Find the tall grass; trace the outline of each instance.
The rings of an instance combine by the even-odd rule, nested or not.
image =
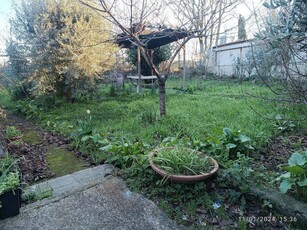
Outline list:
[[[181,84],[180,80],[170,79],[167,83],[167,116],[163,118],[157,116],[159,109],[159,98],[157,93],[144,90],[143,94],[139,95],[129,92],[111,97],[108,92],[108,86],[102,86],[100,100],[66,104],[45,110],[42,116],[42,123],[55,124],[50,128],[69,134],[80,119],[86,119],[86,110],[90,110],[93,124],[96,130],[111,137],[118,138],[125,137],[132,140],[138,140],[155,145],[166,137],[181,134],[196,138],[200,138],[208,134],[216,134],[221,133],[223,127],[228,127],[234,130],[240,130],[250,136],[256,145],[262,145],[270,137],[276,134],[275,117],[279,114],[286,118],[299,119],[307,115],[306,108],[293,105],[283,104],[273,101],[265,101],[245,94],[247,93],[263,97],[274,97],[268,88],[247,82],[240,84],[233,82],[208,81],[199,79],[191,79],[186,82],[189,91],[180,90]],[[299,122],[296,127],[306,127],[306,122]]]

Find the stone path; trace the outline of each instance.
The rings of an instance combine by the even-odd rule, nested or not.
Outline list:
[[[141,195],[130,191],[126,186],[123,180],[112,175],[114,171],[112,165],[100,165],[100,166],[88,169],[45,182],[29,189],[33,189],[39,186],[49,186],[53,191],[53,196],[26,206],[21,209],[21,213],[17,216],[0,221],[0,229],[10,230],[21,229],[38,230],[42,229],[46,230],[51,229],[84,229],[89,230],[93,229],[132,230],[145,230],[158,229],[164,230],[186,229],[178,225],[167,217],[153,202]]]

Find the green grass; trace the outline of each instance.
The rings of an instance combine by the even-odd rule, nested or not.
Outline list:
[[[0,89],[0,108],[4,108],[3,107],[12,109],[14,104],[14,102],[13,104],[10,98],[10,94],[9,91],[2,89]]]
[[[88,115],[85,110],[90,110],[94,127],[98,131],[114,138],[120,138],[125,137],[132,140],[139,140],[154,145],[159,144],[165,137],[174,136],[179,133],[195,138],[201,138],[209,133],[213,135],[221,133],[222,127],[228,127],[234,130],[240,130],[252,138],[253,144],[260,145],[264,144],[267,139],[277,133],[274,118],[279,114],[286,118],[293,119],[299,119],[306,116],[306,109],[270,101],[266,101],[246,95],[246,93],[253,94],[259,97],[274,97],[270,90],[265,87],[246,82],[239,84],[233,82],[193,79],[186,81],[187,87],[191,89],[188,93],[178,89],[182,84],[180,80],[170,79],[167,83],[167,116],[162,119],[158,116],[159,112],[159,98],[157,93],[153,93],[149,90],[144,90],[143,94],[139,95],[132,93],[119,94],[112,98],[108,93],[109,86],[102,86],[100,100],[89,101],[70,104],[63,103],[59,106],[44,110],[41,117],[43,124],[48,124],[50,128],[68,135],[75,129],[78,120],[86,120]],[[0,103],[9,104],[7,97],[1,98]],[[302,127],[307,124],[302,122],[295,125]]]
[[[264,143],[266,139],[276,133],[275,123],[274,118],[279,114],[286,118],[300,119],[304,109],[282,104],[272,101],[270,102],[244,95],[246,92],[253,93],[258,96],[267,97],[274,97],[267,88],[246,83],[241,85],[233,83],[212,81],[204,81],[201,83],[197,80],[188,82],[190,87],[196,86],[202,84],[204,89],[200,91],[194,91],[192,95],[172,89],[181,83],[175,80],[170,80],[167,85],[167,116],[162,119],[151,119],[152,116],[159,113],[159,101],[158,94],[146,93],[139,95],[134,94],[111,97],[104,94],[103,100],[96,102],[95,101],[82,103],[70,104],[66,104],[48,111],[44,114],[43,119],[46,123],[49,120],[58,122],[57,129],[68,134],[71,130],[67,127],[75,126],[77,119],[86,119],[86,110],[90,110],[93,120],[94,127],[101,132],[119,138],[124,136],[130,139],[137,139],[152,144],[156,144],[166,137],[175,135],[179,132],[192,137],[199,138],[208,133],[214,134],[220,133],[223,127],[228,127],[234,130],[240,130],[250,136],[254,142],[260,145]]]
[[[175,147],[171,148],[162,149],[156,153],[157,154],[153,157],[153,161],[157,167],[164,170],[170,174],[181,175],[196,175],[208,173],[211,171],[214,165],[210,163],[207,156],[203,157],[197,154],[195,150],[186,149],[186,148]]]
[[[9,138],[13,138],[16,137],[21,136],[21,132],[17,129],[16,128],[15,126],[7,126],[5,129],[5,135],[4,135],[5,137],[11,139]]]
[[[186,136],[192,139],[202,139],[208,135],[220,138],[224,127],[228,127],[235,132],[239,130],[250,137],[255,147],[262,147],[270,137],[277,135],[282,131],[291,129],[294,124],[297,131],[307,127],[306,121],[294,121],[302,120],[307,117],[307,111],[306,106],[291,105],[274,101],[265,101],[259,97],[270,98],[275,97],[268,88],[247,82],[240,84],[235,82],[194,79],[187,80],[186,86],[182,88],[182,82],[177,79],[170,79],[167,83],[167,116],[162,118],[159,115],[159,95],[149,90],[144,90],[142,94],[136,95],[134,87],[127,86],[124,91],[114,96],[110,96],[110,86],[103,85],[100,92],[99,99],[68,104],[60,101],[54,106],[40,110],[33,106],[27,106],[28,111],[35,110],[32,114],[43,126],[70,136],[73,132],[84,135],[74,139],[74,144],[79,144],[83,147],[89,144],[88,152],[83,152],[99,159],[104,158],[103,153],[109,157],[118,156],[120,160],[124,159],[129,160],[134,159],[130,168],[123,170],[123,175],[130,189],[142,193],[157,203],[169,216],[181,224],[192,225],[197,228],[203,229],[195,219],[200,214],[196,211],[201,207],[208,212],[205,217],[218,217],[222,220],[231,218],[223,208],[215,210],[212,206],[217,200],[227,204],[231,191],[236,200],[235,205],[246,206],[242,185],[247,185],[246,180],[252,180],[249,162],[249,158],[242,157],[238,160],[230,160],[228,173],[220,175],[213,181],[224,193],[216,193],[210,182],[203,182],[193,185],[185,185],[168,183],[162,184],[161,179],[148,165],[148,159],[146,154],[124,154],[118,151],[105,153],[99,149],[105,137],[109,143],[119,149],[127,148],[127,143],[131,143],[132,152],[138,150],[133,147],[135,142],[143,142],[151,145],[149,149],[156,148],[165,137],[182,137]],[[80,131],[81,124],[85,127],[83,131],[93,127],[96,134],[99,133],[100,138],[94,135],[88,142],[82,141],[82,137],[86,137],[87,133]],[[13,108],[15,103],[10,101],[7,94],[2,97],[5,92],[0,92],[0,105],[7,108]],[[276,120],[277,115],[282,118],[293,119],[292,123],[286,123],[282,120]],[[191,223],[183,220],[183,215],[195,221]],[[263,169],[261,177],[268,177]],[[240,228],[244,229],[245,223],[239,223]],[[63,162],[63,158],[57,158],[57,162]],[[92,111],[88,115],[87,110]],[[98,147],[94,151],[92,147]],[[64,166],[59,166],[60,170]]]

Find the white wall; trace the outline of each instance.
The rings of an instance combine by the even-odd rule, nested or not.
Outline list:
[[[234,61],[238,58],[243,58],[246,52],[250,49],[252,40],[248,40],[246,41],[239,41],[226,44],[215,47],[213,47],[211,57],[209,63],[208,70],[211,70],[214,74],[230,76],[234,74],[233,71],[233,67]]]
[[[250,50],[253,40],[249,40],[245,41],[239,41],[217,46],[212,49],[209,53],[210,56],[208,64],[208,71],[221,76],[225,75],[230,76],[234,75],[234,61],[238,58],[244,58],[246,53]],[[297,71],[304,73],[307,71],[307,67],[306,62],[301,61],[298,57],[295,57],[295,61],[290,65],[290,74],[293,78],[298,76]],[[283,73],[283,69],[282,67],[275,71],[275,75],[280,77],[283,76],[287,77],[287,74]],[[299,56],[307,61],[307,54],[303,53],[300,53]],[[252,73],[255,74],[255,68]],[[247,73],[244,74],[247,76]]]

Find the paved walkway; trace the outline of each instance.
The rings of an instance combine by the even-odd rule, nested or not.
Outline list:
[[[151,201],[139,194],[129,191],[124,182],[124,181],[112,175],[114,171],[112,165],[102,165],[97,167],[88,169],[48,181],[35,186],[29,189],[48,188],[53,191],[53,196],[49,198],[39,201],[21,208],[21,213],[17,216],[0,221],[0,229],[7,230],[30,229],[28,230],[69,229],[83,229],[90,230],[92,229],[121,230],[125,229],[130,230],[138,229],[142,230],[161,229],[161,230],[184,229],[171,220]]]

